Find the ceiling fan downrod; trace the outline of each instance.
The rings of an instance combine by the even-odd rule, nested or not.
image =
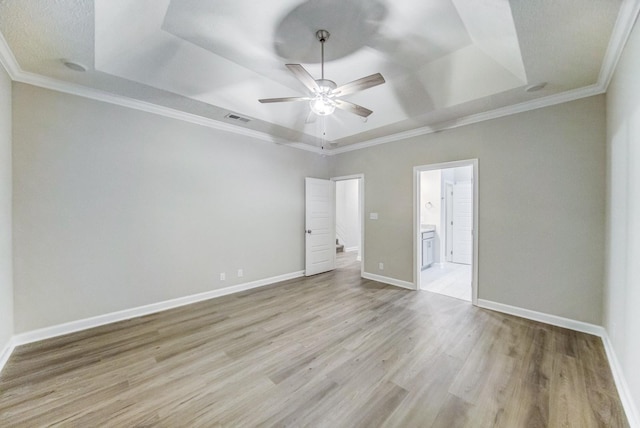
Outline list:
[[[321,79],[324,80],[324,44],[328,39],[330,35],[330,33],[326,30],[321,30],[323,29],[316,31],[316,38],[320,41],[321,45]]]

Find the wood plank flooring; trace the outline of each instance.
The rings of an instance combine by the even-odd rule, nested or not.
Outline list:
[[[105,426],[183,426],[444,427],[628,427],[599,338],[472,307],[468,302],[428,292],[413,292],[362,279],[352,253],[346,254],[335,272],[290,281],[16,348],[0,377],[0,426],[63,426],[82,427]]]

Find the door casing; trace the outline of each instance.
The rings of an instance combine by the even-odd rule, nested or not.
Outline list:
[[[414,198],[413,204],[414,208],[413,229],[414,249],[414,286],[415,290],[420,290],[421,256],[420,214],[420,204],[421,186],[420,173],[424,171],[461,167],[472,165],[473,171],[473,216],[472,275],[472,304],[477,306],[479,285],[478,264],[479,217],[478,213],[479,209],[479,164],[478,159],[468,159],[449,162],[416,166],[413,168]]]

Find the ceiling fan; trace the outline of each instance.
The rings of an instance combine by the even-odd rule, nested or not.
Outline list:
[[[312,112],[318,115],[323,116],[332,114],[336,107],[365,118],[374,112],[366,108],[339,98],[360,91],[385,83],[383,76],[379,73],[358,79],[338,87],[335,82],[324,78],[324,44],[331,34],[325,30],[317,30],[316,37],[321,44],[321,79],[314,79],[301,64],[286,64],[286,66],[301,83],[310,91],[310,95],[306,97],[294,97],[259,99],[259,103],[271,103],[301,101],[308,101]]]

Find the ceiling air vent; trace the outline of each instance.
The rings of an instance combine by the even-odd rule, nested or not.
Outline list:
[[[225,118],[226,118],[243,122],[245,123],[250,122],[251,119],[239,116],[235,114],[230,113],[225,116]]]

